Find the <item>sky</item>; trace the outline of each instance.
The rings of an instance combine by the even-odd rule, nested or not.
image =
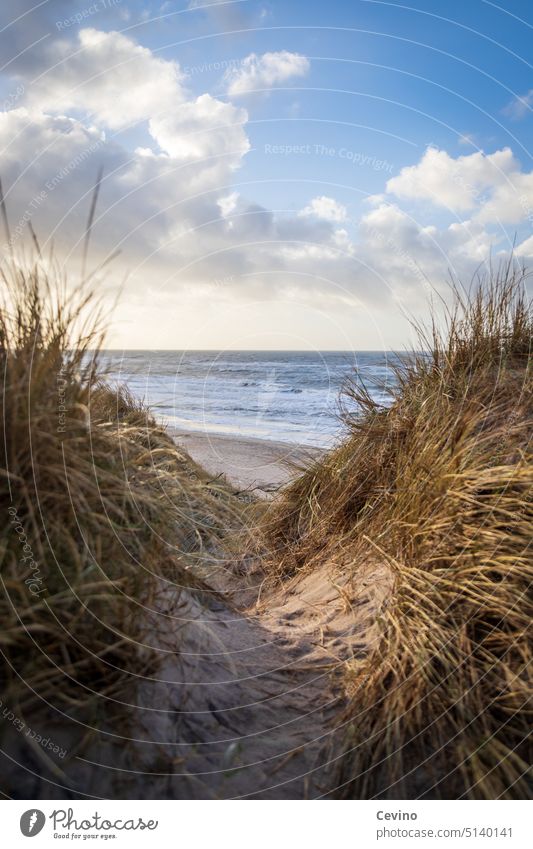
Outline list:
[[[390,350],[414,344],[410,319],[427,320],[428,305],[449,298],[451,277],[466,287],[513,252],[527,266],[533,262],[532,64],[533,9],[527,0],[455,0],[288,2],[284,0],[181,0],[161,3],[144,0],[14,0],[0,10],[0,173],[9,216],[9,232],[0,236],[4,252],[27,253],[33,227],[46,256],[49,249],[75,282],[80,273],[87,218],[97,174],[103,173],[91,237],[89,261],[95,287],[109,310],[109,348],[209,349]]]

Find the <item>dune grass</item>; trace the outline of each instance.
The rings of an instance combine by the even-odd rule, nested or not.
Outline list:
[[[27,265],[10,261],[3,271],[4,302],[0,310],[1,403],[3,428],[0,467],[0,585],[2,701],[17,715],[29,716],[42,708],[88,711],[106,701],[104,712],[112,710],[117,692],[126,699],[126,688],[158,665],[157,653],[145,644],[148,614],[156,592],[164,584],[200,594],[208,607],[211,592],[203,595],[202,573],[218,554],[223,559],[222,538],[235,524],[236,503],[224,489],[209,484],[207,477],[155,422],[149,412],[123,389],[110,388],[98,357],[103,339],[102,311],[85,285],[68,293],[56,269],[49,271],[38,257]]]
[[[511,262],[463,296],[457,288],[454,308],[448,312],[444,329],[419,330],[422,354],[406,357],[398,368],[398,385],[391,408],[380,407],[356,382],[346,387],[351,409],[355,401],[360,414],[345,413],[349,434],[342,444],[299,477],[269,511],[265,520],[266,568],[276,581],[317,567],[327,561],[352,569],[354,591],[368,563],[385,563],[390,568],[392,591],[378,618],[376,639],[367,655],[345,663],[344,680],[347,697],[345,753],[332,780],[339,794],[359,798],[531,798],[533,785],[530,770],[533,709],[531,678],[531,627],[533,612],[531,540],[533,467],[531,461],[532,390],[531,369],[532,312],[525,294],[525,274]]]
[[[530,441],[532,420],[531,347],[532,313],[524,292],[524,274],[510,263],[464,298],[458,290],[444,329],[420,330],[420,353],[401,360],[393,405],[381,408],[356,381],[346,387],[346,440],[299,476],[269,507],[248,514],[263,527],[262,565],[274,583],[327,564],[351,570],[351,583],[343,591],[356,597],[360,578],[374,562],[389,569],[391,590],[377,618],[374,638],[368,652],[343,663],[345,748],[332,765],[330,789],[353,798],[391,797],[519,798],[532,796],[530,733],[533,711],[530,672],[533,568],[530,552],[533,478]],[[0,499],[0,584],[2,701],[16,714],[27,718],[39,710],[104,718],[124,702],[140,676],[152,674],[158,665],[157,651],[149,646],[150,613],[161,590],[195,594],[207,611],[215,592],[210,573],[241,554],[232,530],[246,538],[244,507],[223,484],[211,481],[155,422],[147,408],[124,389],[110,387],[100,360],[103,337],[102,311],[84,284],[73,291],[38,257],[29,264],[8,263],[3,272],[4,303],[0,309],[1,400],[3,422]]]

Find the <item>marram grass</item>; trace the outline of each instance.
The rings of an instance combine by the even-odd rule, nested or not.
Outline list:
[[[374,636],[365,655],[347,659],[343,667],[343,752],[333,757],[328,792],[356,798],[530,798],[532,794],[530,732],[533,716],[531,681],[532,559],[531,369],[530,356],[532,321],[523,275],[510,264],[467,297],[459,296],[445,328],[420,335],[423,354],[403,358],[393,405],[385,410],[354,383],[345,390],[360,412],[344,414],[348,430],[344,441],[298,477],[266,511],[251,509],[252,521],[263,515],[262,565],[273,582],[328,565],[351,569],[351,584],[343,587],[348,607],[372,564],[388,569],[391,590],[377,615]],[[102,339],[100,312],[83,286],[69,293],[39,258],[26,266],[11,262],[3,274],[4,303],[0,311],[0,344],[2,416],[0,510],[0,584],[2,701],[16,713],[29,718],[48,704],[52,713],[88,718],[92,711],[122,710],[139,676],[153,674],[159,658],[149,644],[149,615],[162,586],[197,595],[207,610],[214,592],[209,573],[233,558],[242,564],[232,529],[243,527],[242,506],[222,484],[212,482],[155,423],[149,412],[123,389],[111,390],[98,360]]]
[[[366,656],[345,663],[345,755],[335,762],[332,784],[338,794],[358,798],[531,798],[533,793],[531,731],[533,726],[532,671],[533,564],[531,555],[533,509],[531,340],[533,323],[523,273],[510,263],[464,298],[456,291],[456,308],[449,313],[445,329],[421,333],[420,347],[427,353],[405,359],[398,370],[399,383],[392,406],[384,410],[354,383],[346,389],[360,415],[346,414],[349,434],[342,444],[299,477],[271,509],[265,523],[265,540],[270,553],[265,566],[276,580],[315,568],[327,561],[351,565],[354,591],[369,562],[388,565],[392,590],[378,618],[376,638]]]
[[[228,494],[209,484],[205,475],[156,424],[147,410],[124,390],[107,387],[97,354],[102,343],[101,312],[85,285],[67,294],[56,269],[49,272],[39,257],[26,266],[11,260],[2,272],[3,302],[0,312],[0,390],[2,414],[0,508],[0,657],[3,704],[25,717],[50,704],[53,717],[76,708],[84,715],[108,697],[106,711],[127,699],[127,689],[140,675],[153,673],[159,659],[146,640],[148,613],[161,582],[201,593],[203,572],[234,520],[235,503]]]

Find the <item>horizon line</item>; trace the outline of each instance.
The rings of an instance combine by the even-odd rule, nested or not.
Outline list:
[[[207,353],[219,353],[223,352],[240,353],[384,353],[398,353],[400,349],[389,348],[387,349],[378,348],[338,349],[334,348],[312,349],[285,349],[281,348],[277,349],[245,348],[136,348],[125,348],[127,347],[113,348],[103,347],[99,350],[118,353],[124,351],[153,352]],[[414,351],[417,349],[402,349]]]

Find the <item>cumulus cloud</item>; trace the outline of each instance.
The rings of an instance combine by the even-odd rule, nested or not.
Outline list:
[[[156,57],[151,51],[118,32],[100,32],[90,27],[78,32],[75,46],[66,41],[56,42],[49,54],[50,69],[41,75],[32,86],[28,94],[27,103],[34,111],[58,115],[74,110],[82,113],[87,121],[117,131],[146,122],[151,137],[161,151],[182,162],[212,158],[216,160],[213,165],[219,172],[227,166],[236,167],[250,147],[244,129],[248,117],[246,111],[206,94],[191,99],[184,84],[184,77],[177,62]]]
[[[531,236],[524,240],[521,244],[517,246],[516,250],[516,254],[521,257],[533,260],[533,236]]]
[[[93,235],[92,251],[95,262],[121,248],[125,270],[134,270],[129,279],[128,300],[147,287],[147,280],[181,295],[194,286],[195,295],[214,289],[218,298],[246,294],[249,298],[266,297],[285,291],[288,274],[296,272],[306,299],[323,291],[319,276],[336,282],[332,298],[344,297],[359,286],[354,267],[351,241],[346,231],[337,229],[334,221],[311,217],[276,217],[272,211],[227,189],[240,154],[216,157],[217,169],[188,146],[189,125],[185,126],[182,146],[177,139],[183,129],[174,122],[169,128],[155,127],[150,130],[169,150],[162,154],[147,147],[129,151],[118,138],[112,139],[94,127],[86,127],[79,119],[42,113],[22,108],[0,115],[0,147],[4,148],[3,168],[12,232],[22,240],[29,219],[43,244],[52,239],[65,254],[79,248],[96,171],[101,163],[105,169]],[[236,281],[222,290],[213,282],[224,276]],[[377,288],[370,297],[380,297]],[[20,162],[30,165],[21,171]],[[268,268],[269,276],[259,278]],[[166,128],[170,140],[163,138]]]
[[[118,129],[146,119],[152,115],[167,111],[172,104],[176,109],[187,98],[182,83],[183,78],[178,63],[155,57],[150,50],[139,45],[118,32],[101,32],[90,27],[79,31],[75,46],[67,41],[55,41],[49,52],[49,68],[34,81],[29,92],[29,104],[45,112],[59,113],[74,109],[85,112],[96,122],[102,123],[112,129]]]
[[[164,151],[174,158],[183,161],[212,158],[216,160],[221,159],[231,166],[238,166],[243,155],[249,150],[249,141],[243,128],[248,116],[245,110],[215,99],[210,94],[204,94],[193,100],[156,118],[152,118],[149,123],[150,133]]]
[[[119,33],[85,29],[76,34],[74,42],[58,41],[49,49],[49,69],[27,91],[24,106],[0,114],[0,145],[3,149],[3,174],[12,219],[23,226],[30,218],[42,237],[51,236],[57,226],[56,243],[73,244],[79,237],[84,198],[91,189],[98,167],[103,164],[105,173],[100,205],[107,226],[100,231],[99,246],[104,253],[118,245],[136,255],[166,252],[176,261],[175,246],[184,234],[220,217],[216,199],[249,148],[245,127],[247,111],[206,94],[192,98],[184,86],[178,63],[156,57],[152,52]],[[145,136],[145,143],[133,150],[121,141],[121,132],[133,125]],[[183,254],[189,257],[199,240],[193,236]]]
[[[239,66],[228,69],[225,75],[225,81],[227,85],[227,91],[230,96],[236,96],[245,94],[255,90],[260,90],[284,83],[292,79],[305,76],[309,72],[310,66],[309,59],[299,54],[286,51],[268,52],[260,56],[254,53],[245,58]]]
[[[3,151],[2,176],[7,195],[12,231],[23,239],[29,219],[43,241],[53,236],[59,248],[78,256],[95,175],[101,164],[104,172],[92,248],[96,260],[121,247],[124,269],[132,270],[127,295],[129,316],[140,322],[149,288],[166,291],[166,313],[172,297],[198,299],[207,293],[209,302],[298,297],[327,307],[358,303],[386,305],[396,298],[412,308],[420,303],[422,287],[445,280],[448,268],[467,279],[492,248],[506,254],[516,229],[520,231],[518,254],[531,258],[533,240],[524,224],[533,219],[533,172],[524,171],[510,149],[453,157],[445,151],[430,147],[417,162],[402,169],[373,199],[373,207],[357,221],[349,220],[345,206],[327,194],[315,197],[297,213],[280,215],[244,196],[235,184],[237,171],[249,149],[246,109],[207,94],[191,95],[178,63],[158,57],[123,34],[86,29],[48,47],[48,70],[29,88],[24,104],[0,115],[0,147]],[[230,80],[238,95],[249,88],[264,87],[307,71],[308,60],[285,52],[249,58]],[[506,223],[514,229],[509,240],[501,226]],[[248,82],[237,76],[248,69]],[[281,63],[264,58],[286,57]]]
[[[454,158],[444,151],[429,147],[418,164],[403,168],[398,175],[387,182],[387,191],[403,199],[429,201],[436,206],[443,207],[454,213],[470,212],[474,210],[484,220],[514,222],[523,217],[520,207],[522,195],[531,196],[531,174],[524,174],[509,147],[490,154],[479,152]]]
[[[358,246],[359,251],[379,274],[389,281],[392,289],[407,299],[410,293],[420,297],[421,292],[430,284],[445,294],[447,272],[451,270],[460,277],[468,278],[479,264],[486,260],[489,254],[491,239],[483,228],[470,222],[454,223],[440,227],[429,224],[423,225],[393,202],[383,202],[359,221],[360,242]]]
[[[533,89],[531,89],[523,95],[513,97],[502,111],[509,117],[514,120],[520,120],[533,111]]]
[[[347,212],[346,207],[331,197],[324,196],[320,196],[311,200],[308,206],[301,210],[299,214],[302,217],[313,216],[327,221],[338,222],[346,221],[347,217]]]

